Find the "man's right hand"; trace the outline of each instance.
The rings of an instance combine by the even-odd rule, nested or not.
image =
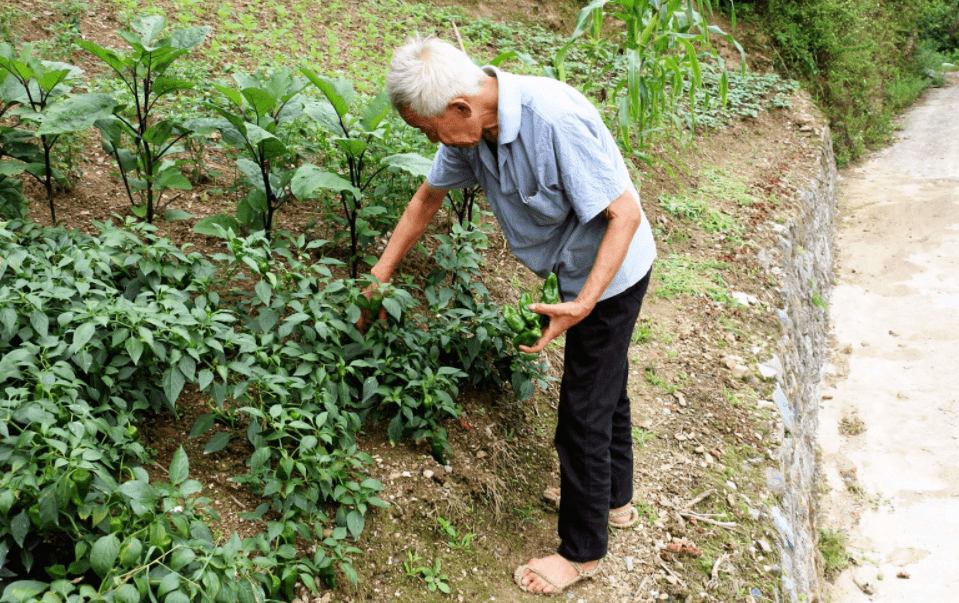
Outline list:
[[[386,310],[383,306],[382,302],[386,293],[385,286],[374,280],[363,292],[367,305],[366,309],[361,306],[361,314],[360,318],[356,324],[358,330],[365,335],[372,323],[377,320],[385,322],[387,318]]]

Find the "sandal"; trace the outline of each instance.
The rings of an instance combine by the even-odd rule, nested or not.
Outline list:
[[[608,525],[617,529],[626,529],[634,527],[639,523],[641,519],[638,511],[635,506],[631,505],[626,509],[616,512],[610,511]],[[544,500],[557,510],[559,509],[561,497],[560,490],[556,488],[548,488],[541,493]],[[628,517],[627,521],[613,521],[622,517]]]
[[[631,505],[627,508],[616,512],[610,511],[609,516],[608,525],[613,528],[620,529],[626,529],[634,527],[640,522],[641,518],[638,511],[635,506]],[[615,518],[620,518],[622,517],[628,517],[627,521],[614,521]]]
[[[514,573],[514,582],[519,586],[522,591],[538,595],[555,596],[563,593],[568,588],[581,581],[593,578],[600,570],[603,561],[601,558],[592,570],[585,570],[580,562],[568,561],[577,572],[576,576],[565,583],[561,585],[557,584],[550,578],[541,572],[533,568],[526,564],[519,566]],[[537,575],[553,587],[553,591],[548,593],[531,591],[521,583],[524,573],[527,569]]]
[[[560,502],[560,490],[557,488],[548,488],[542,492],[542,496],[544,500],[557,510],[559,510]]]

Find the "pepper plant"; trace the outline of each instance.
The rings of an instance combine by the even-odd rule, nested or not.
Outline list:
[[[131,105],[118,105],[112,115],[96,121],[103,138],[103,148],[115,160],[134,213],[150,223],[173,199],[161,204],[163,193],[169,189],[191,190],[192,186],[179,168],[186,160],[168,158],[184,150],[179,144],[189,133],[189,129],[177,118],[161,118],[157,116],[158,103],[164,96],[193,88],[195,83],[166,75],[173,62],[203,42],[211,28],[207,26],[175,30],[167,37],[159,37],[167,21],[161,14],[134,19],[131,25],[133,31],[116,31],[133,49],[123,55],[89,40],[78,40],[78,45],[101,59],[116,73],[129,93],[132,101]]]

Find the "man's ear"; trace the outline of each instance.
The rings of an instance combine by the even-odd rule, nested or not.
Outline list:
[[[465,97],[457,97],[450,101],[448,105],[448,110],[453,110],[458,111],[463,118],[467,118],[471,117],[472,111],[471,103]]]

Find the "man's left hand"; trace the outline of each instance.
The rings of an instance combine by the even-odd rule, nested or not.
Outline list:
[[[538,303],[530,304],[529,310],[549,317],[549,325],[543,332],[542,337],[532,346],[519,345],[519,351],[526,353],[539,353],[554,339],[562,334],[588,316],[593,309],[578,301],[572,301],[556,304],[546,304]]]

